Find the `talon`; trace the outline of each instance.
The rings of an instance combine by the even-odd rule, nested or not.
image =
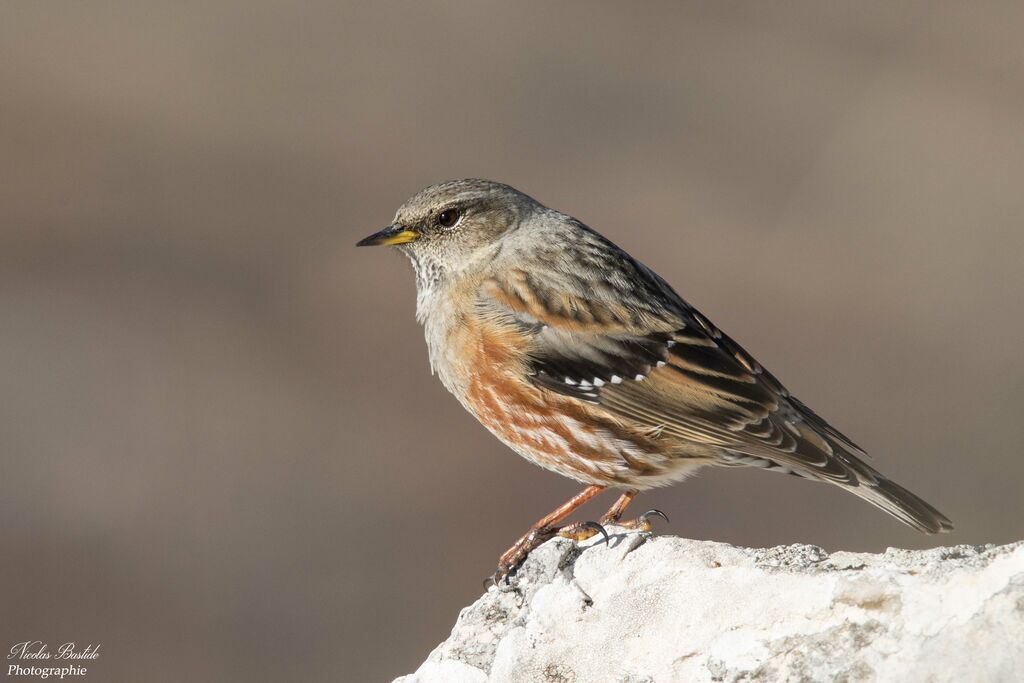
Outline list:
[[[609,546],[609,536],[605,528],[600,523],[592,521],[588,521],[581,524],[585,528],[594,530],[600,533],[603,537],[605,544]]]
[[[483,583],[483,587],[485,591],[491,586],[499,587],[502,582],[507,586],[510,585],[510,577],[516,573],[516,567],[503,567],[499,566],[493,574],[484,579]]]
[[[657,516],[662,518],[668,523],[670,523],[668,516],[660,510],[656,509],[652,509],[645,512],[639,516],[639,519],[646,523],[649,521],[650,517]]]

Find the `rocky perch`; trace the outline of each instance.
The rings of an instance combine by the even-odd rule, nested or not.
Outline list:
[[[653,537],[609,528],[615,534],[607,547],[597,538],[580,545],[557,537],[533,552],[509,586],[494,587],[462,611],[451,634],[413,674],[396,679],[405,683],[551,682],[774,681],[1024,681],[1024,542],[1003,546],[959,546],[920,551],[890,549],[883,554],[827,553],[815,546],[797,545],[758,550],[670,537]]]

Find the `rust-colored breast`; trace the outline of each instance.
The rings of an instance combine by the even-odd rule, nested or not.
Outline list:
[[[663,475],[668,464],[660,444],[614,419],[602,409],[543,389],[530,382],[524,362],[530,341],[522,331],[494,322],[477,318],[465,321],[449,338],[458,358],[464,395],[459,398],[479,421],[508,446],[532,462],[571,478],[588,483],[610,485],[632,485],[639,479]]]

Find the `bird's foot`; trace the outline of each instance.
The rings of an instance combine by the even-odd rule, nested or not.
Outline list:
[[[599,533],[603,536],[606,544],[609,542],[609,535],[601,523],[590,521],[579,522],[568,525],[558,530],[557,535],[562,537],[571,539],[579,542],[591,538]]]
[[[669,517],[663,512],[656,509],[652,509],[647,511],[633,519],[623,521],[606,515],[601,518],[601,523],[607,525],[612,525],[628,529],[641,531],[646,533],[652,531],[653,527],[650,521],[651,517],[660,517],[669,523]]]
[[[547,526],[533,528],[522,537],[499,558],[498,567],[493,574],[484,581],[485,588],[491,584],[498,585],[503,582],[507,585],[510,577],[514,574],[532,551],[554,536],[558,536],[578,541],[585,540],[601,533],[607,544],[609,537],[603,526],[596,522],[589,521],[574,523],[563,527]]]
[[[580,541],[588,539],[600,532],[605,535],[605,542],[609,541],[604,526],[614,526],[644,532],[651,532],[653,527],[650,521],[651,517],[660,517],[668,523],[669,519],[665,513],[656,509],[652,509],[633,519],[623,521],[617,516],[608,513],[601,517],[599,523],[587,522],[572,524],[560,530],[558,535]]]

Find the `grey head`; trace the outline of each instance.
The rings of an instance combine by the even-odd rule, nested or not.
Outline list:
[[[429,287],[438,280],[462,269],[492,248],[503,235],[517,228],[526,217],[545,208],[533,199],[509,186],[493,181],[478,179],[465,179],[445,182],[427,187],[410,198],[399,208],[391,225],[359,242],[356,246],[395,245],[411,259],[417,274],[419,288]]]

